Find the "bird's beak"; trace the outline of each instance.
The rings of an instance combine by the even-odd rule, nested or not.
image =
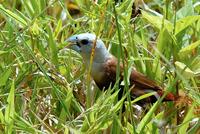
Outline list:
[[[78,42],[78,40],[77,35],[74,35],[70,37],[65,41],[70,44],[66,47],[68,48],[76,51],[79,52],[81,51],[81,48]]]
[[[66,40],[69,42],[77,42],[78,40],[78,39],[77,35],[74,35],[70,37]]]

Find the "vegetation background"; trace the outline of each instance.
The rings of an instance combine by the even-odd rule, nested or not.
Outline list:
[[[0,0],[0,133],[79,133],[133,133],[178,133],[182,134],[186,133],[195,134],[200,133],[200,122],[199,118],[200,112],[200,40],[200,2],[195,0],[103,0],[20,0]],[[125,71],[129,72],[133,64],[137,70],[145,74],[150,78],[155,80],[162,86],[166,87],[166,91],[170,91],[176,94],[186,96],[176,102],[161,103],[161,98],[154,104],[150,105],[145,109],[135,105],[135,102],[152,94],[150,94],[140,97],[132,101],[133,106],[126,104],[126,111],[121,113],[122,101],[116,102],[116,93],[112,94],[110,89],[105,92],[100,92],[95,85],[89,86],[92,83],[88,76],[81,58],[77,53],[64,49],[67,44],[65,41],[70,35],[84,32],[91,32],[101,37],[110,51],[119,58],[123,58],[127,66]],[[91,108],[85,103],[86,99],[91,103]],[[86,91],[93,91],[85,97]]]

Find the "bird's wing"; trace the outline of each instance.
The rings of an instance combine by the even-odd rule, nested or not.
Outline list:
[[[138,88],[145,89],[151,89],[156,91],[161,90],[162,90],[162,88],[156,84],[153,80],[151,80],[145,76],[141,73],[140,73],[133,69],[130,76],[130,88],[133,85],[137,86]],[[118,63],[116,58],[114,56],[110,58],[106,61],[106,62],[104,66],[105,74],[104,78],[102,79],[114,80],[115,82],[116,77],[116,73],[117,63]],[[120,65],[120,80],[123,80],[123,67],[124,66]]]
[[[153,81],[147,78],[147,77],[140,73],[135,70],[132,70],[130,77],[130,88],[133,85],[139,88],[141,88],[141,90],[147,89],[151,89],[157,91],[157,90],[161,90],[163,89],[159,86]],[[116,73],[117,63],[118,63],[116,58],[113,56],[111,57],[105,62],[104,67],[104,75],[101,80],[101,82],[105,83],[109,82],[107,83],[114,82],[115,84],[116,78]],[[122,82],[123,78],[123,67],[124,66],[120,65],[120,79]]]
[[[145,94],[149,91],[152,90],[157,92],[159,96],[162,96],[164,92],[163,89],[152,80],[151,80],[142,74],[133,69],[131,73],[130,79],[130,83],[129,87],[133,87],[131,90],[131,94],[134,96],[139,96]],[[108,89],[109,86],[113,86],[115,84],[116,80],[116,73],[117,63],[118,63],[116,58],[114,56],[110,58],[109,58],[105,63],[103,67],[104,73],[104,74],[100,81],[95,81],[97,85],[100,89],[104,89],[102,88]],[[165,98],[164,100],[174,100],[174,98],[173,94],[169,93]],[[124,80],[123,79],[123,67],[124,66],[120,65],[120,72],[121,70],[120,77],[120,81]],[[121,87],[123,87],[122,85]]]
[[[136,94],[136,96],[138,96],[146,93],[150,90],[156,91],[159,96],[161,96],[165,93],[164,92],[163,88],[158,85],[152,80],[151,80],[142,74],[136,71],[137,70],[132,70],[131,76],[130,77],[130,81],[131,85],[135,86],[135,88],[133,88],[131,92],[132,94]],[[165,96],[164,101],[171,101],[176,99],[176,95],[175,97],[172,93],[169,93]]]
[[[130,80],[131,85],[134,85],[143,89],[150,89],[155,91],[162,90],[162,89],[161,87],[157,85],[157,83],[152,80],[151,80],[145,76],[141,73],[136,71],[136,70],[133,69],[131,73]]]

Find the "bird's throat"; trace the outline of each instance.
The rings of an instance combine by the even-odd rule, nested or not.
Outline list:
[[[106,62],[112,55],[109,53],[104,54],[106,55],[101,55],[101,56],[97,54],[96,53],[93,59],[93,61],[90,61],[90,58],[87,58],[83,60],[86,62],[86,67],[91,75],[95,82],[100,81],[101,81],[103,77],[105,72],[104,67],[104,66]],[[91,70],[89,70],[90,66],[91,63]]]

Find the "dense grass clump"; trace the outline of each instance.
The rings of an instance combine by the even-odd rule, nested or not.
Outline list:
[[[179,1],[161,0],[96,0],[92,1],[80,0],[30,0],[8,0],[0,2],[0,133],[91,133],[119,133],[178,133],[182,134],[187,133],[193,134],[200,133],[200,122],[199,118],[200,112],[200,19],[200,2],[197,0],[183,0]],[[127,92],[122,99],[116,102],[118,89],[117,86],[104,92],[99,91],[93,82],[85,68],[80,55],[65,48],[68,44],[65,40],[71,35],[85,32],[90,32],[94,33],[104,41],[110,52],[121,60],[125,67],[125,76],[124,83],[128,93],[128,77],[132,66],[150,78],[158,82],[161,86],[165,87],[166,92],[172,92],[178,96],[182,96],[175,102],[162,103],[160,98],[155,104],[148,104],[144,109],[134,103],[152,94],[147,94],[131,101]],[[125,104],[126,110],[122,113],[123,101],[127,98]]]

